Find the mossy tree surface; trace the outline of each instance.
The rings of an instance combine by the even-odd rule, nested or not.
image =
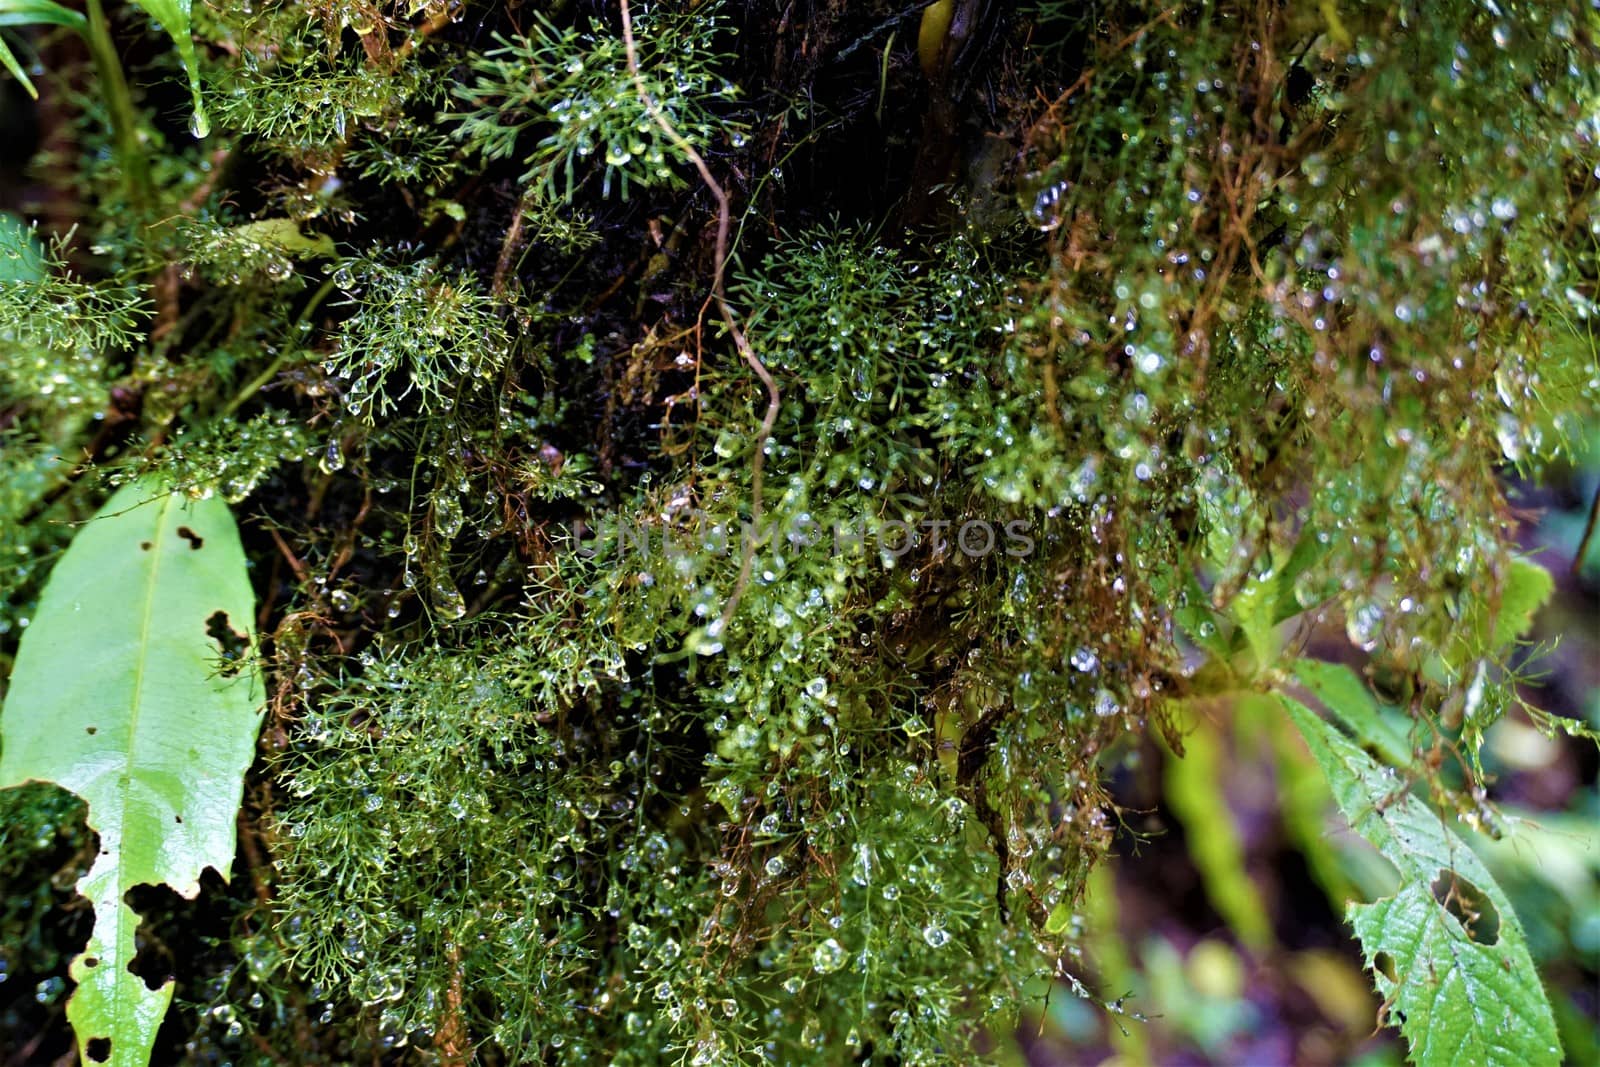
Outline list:
[[[1420,732],[1444,731],[1470,780],[1481,732],[1515,700],[1493,626],[1514,569],[1503,469],[1536,473],[1569,445],[1598,391],[1594,321],[1600,228],[1600,20],[1583,4],[958,3],[941,49],[917,49],[919,10],[896,4],[635,3],[631,62],[617,4],[572,0],[552,5],[215,5],[192,11],[208,138],[190,136],[182,64],[149,38],[134,89],[146,162],[134,167],[65,45],[40,90],[84,110],[68,146],[44,162],[86,213],[69,237],[16,250],[45,276],[0,292],[0,654],[9,655],[71,520],[149,466],[234,502],[256,566],[272,702],[247,814],[237,914],[166,1036],[193,1057],[334,1062],[386,1052],[400,1062],[968,1062],[1054,979],[1077,974],[1084,880],[1115,829],[1102,758],[1127,733],[1169,724],[1169,702],[1274,677],[1275,631],[1249,621],[1253,601],[1345,620],[1350,641],[1411,685]],[[82,863],[43,828],[61,800],[35,791],[4,798],[28,832],[2,844]],[[707,175],[728,195],[728,264],[718,285],[718,200]]]

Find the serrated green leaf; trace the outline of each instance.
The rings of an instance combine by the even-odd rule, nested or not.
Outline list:
[[[1399,871],[1402,887],[1393,895],[1368,904],[1351,904],[1348,914],[1391,1020],[1396,1022],[1409,1043],[1409,1059],[1420,1067],[1536,1067],[1561,1063],[1561,1051],[1553,1015],[1519,923],[1506,896],[1478,857],[1425,803],[1405,791],[1397,773],[1380,765],[1308,708],[1289,697],[1280,698],[1324,772],[1340,809],[1354,830],[1375,846]],[[1471,929],[1438,899],[1453,888],[1468,898],[1479,916]]]
[[[1228,610],[1240,627],[1255,661],[1255,670],[1260,671],[1269,667],[1276,659],[1279,643],[1274,616],[1279,594],[1279,586],[1276,577],[1266,579],[1254,578],[1235,594],[1228,605]]]
[[[163,27],[175,43],[187,74],[192,97],[193,113],[191,128],[196,137],[203,138],[209,133],[209,123],[203,108],[197,58],[191,31],[191,0],[135,0],[133,1]]]
[[[209,866],[226,879],[231,869],[243,776],[254,755],[263,689],[253,661],[237,655],[250,647],[253,598],[238,532],[221,498],[194,501],[141,481],[121,489],[77,536],[56,566],[18,651],[0,727],[0,788],[36,781],[57,783],[88,802],[88,824],[99,836],[100,853],[77,888],[93,905],[95,924],[87,946],[69,969],[78,986],[67,1008],[85,1062],[144,1067],[175,986],[169,981],[154,991],[129,969],[139,917],[123,898],[137,884],[166,884],[188,899],[198,894],[200,873]]]
[[[1512,560],[1501,595],[1491,640],[1491,648],[1497,649],[1509,644],[1529,630],[1534,615],[1554,592],[1554,581],[1550,573],[1541,566],[1527,559],[1517,558]]]
[[[44,24],[58,25],[81,29],[86,21],[82,14],[48,0],[0,0],[0,26],[14,26]],[[37,91],[19,63],[4,42],[0,39],[0,61],[19,82],[32,98],[38,99]]]
[[[274,246],[297,258],[330,258],[338,255],[333,240],[325,234],[305,235],[296,221],[288,218],[269,218],[242,224],[230,228],[233,234],[261,244]]]
[[[1311,659],[1300,659],[1292,667],[1294,674],[1351,732],[1363,744],[1369,746],[1387,763],[1396,767],[1408,766],[1411,761],[1411,744],[1399,727],[1388,719],[1366,685],[1348,666]]]
[[[1301,531],[1286,561],[1277,573],[1278,596],[1273,618],[1274,623],[1281,623],[1299,614],[1311,605],[1301,605],[1298,601],[1295,588],[1300,577],[1318,564],[1330,551],[1329,546],[1319,539],[1315,530],[1308,526]]]

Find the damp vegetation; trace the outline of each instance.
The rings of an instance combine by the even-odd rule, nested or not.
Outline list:
[[[1479,753],[1489,727],[1512,714],[1553,735],[1588,730],[1523,698],[1529,624],[1552,582],[1520,553],[1507,486],[1584,460],[1600,397],[1600,14],[1585,3],[888,2],[772,4],[727,0],[358,3],[124,4],[0,3],[6,51],[40,96],[5,85],[39,142],[0,219],[0,675],[30,661],[29,624],[55,608],[46,579],[113,491],[175,492],[237,518],[257,607],[190,624],[221,677],[264,680],[258,759],[244,779],[237,859],[184,898],[139,898],[138,973],[177,992],[154,1043],[154,1063],[965,1064],[993,1054],[1052,997],[1078,999],[1124,1034],[1144,1024],[1091,941],[1095,876],[1129,819],[1109,785],[1142,734],[1214,759],[1206,709],[1235,700],[1272,719],[1309,770],[1310,850],[1335,809],[1399,870],[1399,887],[1370,902],[1330,860],[1316,872],[1349,914],[1383,1007],[1416,1062],[1559,1063],[1562,1040],[1514,908],[1461,837],[1505,830]],[[65,1049],[68,964],[90,934],[78,880],[98,848],[75,798],[36,783],[0,793],[0,974],[39,992],[0,1017],[4,1046]],[[1200,864],[1214,893],[1248,894],[1225,812]],[[122,1045],[78,1027],[88,1061],[133,1062]],[[1249,908],[1219,907],[1245,945],[1271,939]],[[1193,821],[1219,786],[1174,779]],[[25,702],[6,707],[7,760]],[[235,815],[222,787],[208,817]]]

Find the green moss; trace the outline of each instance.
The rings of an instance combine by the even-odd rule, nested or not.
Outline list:
[[[0,970],[11,989],[28,989],[36,1011],[43,1013],[58,1002],[67,988],[67,964],[89,932],[80,910],[71,907],[73,883],[87,871],[92,856],[93,836],[84,828],[84,805],[80,799],[52,786],[35,784],[0,793],[0,886],[5,888],[0,900]],[[30,1014],[30,1007],[7,1004],[7,1014],[13,1018]]]
[[[333,277],[355,308],[324,368],[339,380],[348,413],[369,422],[390,416],[401,402],[414,393],[425,411],[449,411],[477,390],[493,384],[505,364],[510,342],[492,301],[464,274],[439,273],[436,263],[424,261],[393,267],[374,258],[344,262]]]
[[[622,34],[595,20],[560,29],[542,14],[535,14],[524,37],[496,39],[496,47],[472,56],[473,83],[456,88],[458,137],[488,160],[516,157],[522,136],[532,130],[542,133],[526,158],[521,183],[542,185],[552,197],[573,201],[576,185],[599,168],[602,196],[609,195],[614,184],[625,199],[630,186],[682,185],[688,149],[707,151],[715,137],[732,135],[731,126],[717,114],[738,95],[736,87],[716,71],[730,57],[717,50],[726,26],[714,2],[692,12],[640,6],[634,26],[637,59],[644,90],[679,136],[669,137],[652,115],[630,73]]]

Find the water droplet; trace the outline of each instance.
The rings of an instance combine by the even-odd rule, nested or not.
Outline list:
[[[923,927],[921,932],[923,939],[929,946],[938,949],[950,942],[951,936],[938,920],[934,920]]]
[[[1082,461],[1070,479],[1074,497],[1080,502],[1087,502],[1098,478],[1099,460],[1097,456],[1089,456]]]
[[[1060,207],[1061,200],[1070,189],[1070,182],[1058,181],[1044,187],[1037,192],[1029,209],[1030,220],[1040,230],[1044,232],[1053,231],[1061,225],[1063,217]]]
[[[1384,612],[1381,604],[1374,600],[1353,607],[1348,613],[1346,627],[1348,637],[1352,643],[1366,651],[1372,651],[1377,645],[1384,623]]]
[[[435,526],[442,539],[451,540],[458,536],[464,524],[463,510],[458,497],[451,493],[446,492],[436,497],[434,514]]]
[[[322,472],[326,474],[333,474],[345,468],[345,460],[340,439],[334,436],[328,443],[318,465]]]
[[[1312,186],[1319,187],[1327,182],[1330,172],[1328,158],[1323,153],[1312,153],[1302,162],[1301,169]]]
[[[435,612],[445,619],[454,620],[462,618],[466,612],[466,605],[462,595],[448,576],[441,575],[433,579],[429,587],[432,606]]]
[[[716,638],[715,634],[720,631],[720,626],[714,621],[711,625],[691,631],[685,642],[685,648],[701,656],[712,656],[722,652],[724,647],[722,642]]]
[[[1505,458],[1510,461],[1517,462],[1523,459],[1525,454],[1525,442],[1521,424],[1515,416],[1508,412],[1502,412],[1497,418],[1495,434]]]
[[[858,886],[864,887],[870,884],[872,879],[875,863],[874,853],[871,845],[865,842],[858,842],[855,849],[856,854],[851,873],[851,879]]]
[[[836,939],[830,938],[818,944],[814,950],[812,960],[814,971],[821,974],[827,974],[837,971],[844,965],[846,958],[846,952]]]

